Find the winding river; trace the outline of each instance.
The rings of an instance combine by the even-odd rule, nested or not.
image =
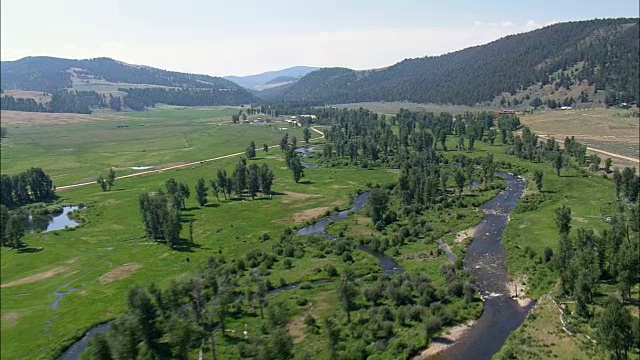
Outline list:
[[[496,173],[507,182],[507,188],[479,208],[485,213],[482,222],[477,226],[476,235],[465,255],[464,266],[477,280],[477,285],[485,300],[483,313],[475,325],[458,341],[444,351],[430,358],[439,360],[470,359],[490,359],[501,347],[509,334],[522,323],[531,306],[522,307],[510,298],[507,287],[508,275],[505,264],[505,251],[501,242],[503,232],[508,222],[510,212],[515,208],[517,200],[524,192],[525,184],[523,179],[507,173]],[[369,199],[370,192],[365,192],[356,197],[351,208],[321,219],[311,225],[298,230],[296,234],[303,235],[318,234],[332,240],[338,239],[326,232],[326,227],[330,222],[342,220],[350,213],[362,209]],[[98,333],[102,333],[108,330],[110,323],[105,323],[90,329],[86,334],[63,353],[57,360],[77,360],[86,348],[90,339]],[[387,275],[404,271],[390,256],[358,244],[357,248],[370,254],[378,260],[383,270]],[[295,284],[270,290],[269,293],[281,292],[297,288],[299,284]],[[326,279],[311,283],[315,285],[326,283]]]
[[[478,359],[476,360],[489,359],[501,348],[509,334],[523,322],[526,315],[533,305],[522,307],[509,297],[509,292],[507,288],[508,276],[505,262],[506,252],[502,244],[502,234],[509,220],[509,214],[514,210],[518,198],[523,195],[525,187],[524,179],[505,173],[498,173],[507,183],[507,188],[479,208],[485,213],[483,219],[476,229],[476,236],[466,252],[464,259],[464,266],[477,280],[477,284],[485,300],[483,313],[478,321],[452,346],[430,358],[439,360]]]

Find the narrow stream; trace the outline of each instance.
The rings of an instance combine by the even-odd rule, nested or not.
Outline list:
[[[327,233],[325,229],[330,222],[340,220],[344,218],[351,212],[357,211],[363,208],[366,204],[370,196],[370,192],[366,192],[357,196],[354,200],[352,208],[348,210],[344,210],[338,213],[324,218],[309,226],[302,228],[297,231],[297,235],[309,235],[316,234],[321,235],[330,240],[337,240],[339,239]],[[385,273],[390,274],[404,271],[395,261],[394,259],[387,255],[376,251],[364,245],[356,245],[356,248],[373,256],[380,262],[380,266]]]
[[[517,200],[524,192],[525,184],[523,179],[506,173],[498,173],[507,183],[506,189],[480,207],[485,214],[481,223],[477,226],[476,235],[465,255],[464,266],[478,281],[477,285],[485,300],[483,313],[477,322],[462,338],[449,348],[430,358],[439,360],[476,359],[490,359],[501,347],[509,334],[521,324],[532,305],[525,307],[520,307],[517,302],[510,299],[507,287],[508,276],[505,264],[505,251],[501,243],[502,235],[508,221],[510,212],[515,208]],[[311,225],[298,230],[296,234],[303,235],[318,234],[332,240],[339,239],[327,233],[325,229],[329,222],[341,220],[350,213],[362,209],[369,199],[370,191],[359,195],[355,198],[352,208],[321,219]],[[109,322],[90,329],[86,334],[63,353],[57,360],[77,360],[86,348],[90,339],[98,333],[105,333],[110,326]],[[385,254],[377,252],[365,246],[357,245],[358,249],[366,252],[377,258],[384,273],[391,274],[404,271],[393,259]],[[270,294],[277,293],[297,288],[300,284],[295,284],[270,290]],[[326,279],[311,283],[315,285],[326,283]]]

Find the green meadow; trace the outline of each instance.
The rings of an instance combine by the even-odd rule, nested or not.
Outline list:
[[[102,120],[60,125],[9,126],[8,136],[2,140],[2,173],[14,173],[33,167],[41,167],[50,175],[57,186],[90,181],[105,173],[112,167],[117,169],[119,175],[137,172],[130,167],[175,165],[180,163],[191,162],[244,151],[251,140],[260,148],[263,144],[276,145],[285,132],[302,139],[301,128],[291,128],[285,131],[277,128],[289,126],[281,124],[256,125],[231,123],[231,115],[239,111],[234,108],[204,108],[182,109],[161,108],[149,111],[125,113]]]
[[[12,173],[35,166],[43,167],[58,186],[91,180],[113,166],[118,176],[133,172],[121,168],[192,162],[243,151],[252,140],[259,148],[257,158],[248,162],[265,163],[275,172],[274,196],[219,201],[209,192],[209,205],[199,206],[192,191],[198,179],[212,180],[220,167],[231,173],[240,156],[162,172],[117,180],[114,189],[103,193],[97,184],[59,191],[57,203],[87,206],[79,212],[80,227],[24,236],[27,252],[1,248],[2,343],[1,358],[53,358],[94,325],[111,320],[126,310],[126,292],[135,284],[168,286],[172,280],[189,276],[200,270],[212,255],[232,262],[254,249],[270,251],[274,241],[286,227],[300,227],[333,211],[349,208],[358,191],[396,182],[397,172],[348,166],[307,169],[301,183],[295,183],[279,149],[273,147],[267,155],[261,149],[261,144],[277,145],[283,134],[279,124],[259,125],[233,125],[229,120],[238,108],[187,108],[163,107],[152,111],[126,114],[109,120],[63,125],[12,126],[2,145],[2,173]],[[574,228],[586,226],[602,229],[607,224],[602,218],[612,210],[614,193],[612,181],[576,170],[566,170],[559,178],[549,164],[533,163],[505,155],[506,145],[477,142],[474,153],[451,150],[443,153],[450,161],[458,153],[477,158],[493,152],[495,160],[512,163],[509,171],[523,174],[528,183],[524,202],[537,204],[524,211],[521,205],[513,214],[502,239],[507,250],[507,264],[511,277],[527,281],[529,297],[537,299],[553,290],[556,276],[538,261],[545,247],[557,248],[558,235],[552,211],[564,203],[572,208]],[[452,210],[435,208],[422,215],[432,229],[419,236],[420,240],[386,250],[408,271],[428,274],[437,286],[447,285],[439,269],[448,262],[434,240],[442,238],[460,258],[464,253],[464,245],[454,242],[455,234],[478,223],[483,215],[473,206]],[[139,194],[160,189],[170,177],[188,184],[192,190],[183,213],[182,246],[172,250],[167,245],[145,238],[138,202]],[[302,323],[306,313],[318,318],[328,314],[344,317],[337,304],[333,283],[271,295],[270,300],[288,303],[289,332],[295,339],[297,356],[326,354],[322,334],[306,332]],[[318,270],[331,263],[341,272],[349,264],[331,254],[325,257],[304,256],[292,259],[291,269],[278,262],[266,278],[276,286],[326,278],[326,274]],[[329,232],[359,242],[382,238],[410,223],[399,223],[379,233],[363,210],[327,227]],[[463,191],[461,198],[471,205],[478,205],[496,195],[505,184],[499,179],[492,186]],[[376,259],[362,251],[353,251],[354,266],[360,275],[381,273]],[[455,303],[449,309],[458,321],[477,318],[483,310],[480,301],[462,305]],[[424,346],[423,328],[401,327],[397,334],[419,346]],[[228,328],[239,330],[259,326],[260,318],[231,319]],[[235,357],[234,340],[239,334],[220,340],[220,356]],[[535,168],[544,170],[543,192],[538,192],[529,176]],[[289,135],[303,138],[301,129],[289,129]],[[455,150],[457,138],[451,136],[446,145]]]
[[[189,199],[183,217],[193,221],[193,245],[178,251],[144,238],[144,231],[139,213],[138,194],[164,187],[164,182],[169,178],[188,183],[192,188],[198,178],[213,179],[219,167],[232,171],[238,157],[188,169],[172,170],[157,174],[118,180],[113,191],[102,192],[96,184],[60,192],[61,202],[72,204],[84,204],[88,208],[80,213],[84,221],[79,228],[25,236],[26,245],[39,251],[25,254],[3,248],[1,284],[5,284],[54,269],[64,269],[60,273],[40,281],[2,289],[2,313],[17,313],[17,320],[12,324],[2,324],[2,338],[9,346],[2,346],[2,358],[24,357],[32,351],[50,356],[94,324],[111,319],[125,309],[126,291],[133,283],[167,285],[170,279],[195,271],[212,255],[234,259],[255,248],[270,249],[271,244],[262,241],[263,234],[278,235],[286,226],[299,225],[291,217],[319,207],[348,208],[351,191],[367,186],[365,179],[392,180],[393,175],[383,171],[357,169],[307,170],[302,183],[295,184],[280,155],[273,159],[251,160],[260,163],[264,161],[275,171],[276,179],[273,189],[278,193],[271,199],[265,198],[218,202],[212,195],[208,206],[199,207],[194,199]],[[294,260],[292,272],[285,272],[271,280],[276,285],[281,277],[288,282],[313,280],[316,273],[312,270],[331,260]],[[54,292],[73,288],[78,287],[62,299],[57,310],[50,306],[56,298]],[[135,270],[118,273],[117,269],[126,264],[134,264]],[[357,251],[375,270],[376,260]],[[182,238],[189,239],[188,222],[183,225]],[[115,269],[115,280],[106,282],[104,276]],[[348,183],[348,187],[335,185]]]

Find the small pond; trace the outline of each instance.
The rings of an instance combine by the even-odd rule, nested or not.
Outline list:
[[[62,213],[56,215],[48,214],[30,214],[28,218],[28,228],[33,232],[38,232],[45,233],[51,231],[64,229],[67,227],[74,227],[80,224],[69,217],[69,213],[80,208],[79,206],[65,206]]]

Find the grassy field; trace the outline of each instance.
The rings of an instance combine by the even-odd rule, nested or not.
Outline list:
[[[550,296],[543,296],[528,316],[524,324],[511,334],[507,344],[495,357],[500,358],[508,358],[514,354],[520,359],[570,359],[574,360],[605,359],[606,355],[597,349],[587,338],[582,335],[571,336],[565,332],[559,319],[561,312]]]
[[[117,116],[98,115],[86,116],[86,121],[54,126],[45,125],[41,122],[30,126],[8,125],[8,137],[3,139],[1,145],[2,173],[15,173],[30,167],[42,167],[52,178],[55,185],[61,186],[95,179],[99,174],[107,172],[113,166],[119,175],[135,172],[130,166],[149,166],[160,167],[201,160],[243,151],[253,139],[260,149],[264,143],[271,145],[277,144],[284,133],[276,124],[261,125],[230,124],[230,115],[238,112],[235,108],[202,108],[182,109],[162,109],[143,112],[122,113]],[[298,128],[287,131],[302,140],[302,131]]]
[[[126,292],[134,284],[146,285],[155,282],[164,288],[173,279],[189,276],[200,268],[212,254],[233,261],[253,249],[271,250],[274,241],[263,241],[265,232],[274,240],[286,226],[299,226],[336,208],[346,209],[357,190],[394,182],[398,175],[393,171],[353,167],[305,169],[306,176],[301,183],[295,184],[279,150],[274,149],[267,155],[258,150],[257,163],[265,162],[276,172],[275,197],[219,202],[209,195],[210,205],[199,207],[192,195],[183,214],[185,221],[193,220],[194,245],[185,245],[176,250],[146,239],[138,208],[138,194],[162,188],[169,177],[189,184],[192,190],[197,178],[212,179],[220,167],[232,171],[238,157],[160,173],[118,180],[113,191],[101,192],[97,184],[59,192],[59,203],[87,205],[81,213],[82,225],[74,229],[27,235],[24,240],[30,251],[20,253],[3,247],[0,257],[1,263],[2,359],[52,357],[95,324],[112,319],[126,309]],[[111,167],[172,164],[208,158],[244,150],[249,142],[277,144],[283,132],[274,125],[234,125],[227,122],[236,109],[163,107],[153,111],[106,116],[65,125],[10,126],[10,137],[2,141],[2,172],[14,172],[33,166],[43,166],[59,186],[91,178]],[[602,229],[606,224],[601,218],[610,211],[613,188],[611,181],[570,170],[558,178],[548,164],[533,164],[504,154],[506,146],[476,142],[476,151],[464,155],[478,157],[493,152],[496,160],[510,161],[518,171],[541,168],[544,172],[544,191],[539,195],[529,178],[527,195],[543,199],[535,210],[514,213],[503,237],[510,274],[515,278],[526,276],[529,296],[538,298],[550,291],[555,283],[554,274],[523,254],[528,245],[539,257],[545,245],[556,249],[557,233],[552,210],[564,203],[572,207],[575,227],[586,226]],[[460,257],[465,249],[453,241],[454,234],[480,222],[482,215],[472,207],[462,209],[426,212],[423,216],[432,229],[419,235],[417,241],[386,250],[408,271],[427,274],[438,287],[447,285],[439,269],[447,261],[433,240],[442,237]],[[325,354],[323,335],[305,332],[302,322],[307,312],[318,318],[328,314],[337,315],[343,323],[343,311],[336,312],[335,284],[324,285],[274,295],[269,301],[288,303],[289,332],[300,345],[295,348],[297,356]],[[590,358],[570,337],[555,341],[543,332],[553,332],[559,322],[552,310],[541,307],[539,316],[530,318],[519,332],[526,338],[541,333],[532,346],[559,355],[574,353],[575,359]],[[268,278],[274,284],[315,280],[325,276],[317,270],[330,263],[342,271],[348,264],[335,255],[322,258],[310,256],[293,259],[291,270],[277,263]],[[374,229],[364,210],[328,227],[329,231],[357,241],[386,236],[407,223],[397,224],[381,233]],[[220,342],[220,356],[229,358],[238,357],[236,342],[243,328],[255,329],[261,320],[256,316],[230,320],[229,327],[239,332]],[[481,302],[454,302],[447,308],[460,321],[480,316]],[[360,251],[354,251],[355,267],[362,274],[380,272],[376,259]],[[410,338],[417,347],[425,344],[421,327],[400,327],[396,346]],[[479,204],[500,191],[481,188],[464,194],[467,199]],[[448,149],[454,149],[457,142],[452,136],[448,141]],[[182,238],[189,238],[188,224],[184,223]],[[459,151],[449,151],[443,154],[451,160]],[[298,129],[289,133],[301,137]]]
[[[398,173],[381,169],[371,170],[357,167],[308,169],[302,183],[295,184],[279,150],[275,149],[267,156],[259,150],[257,163],[265,162],[275,170],[274,199],[217,202],[212,196],[207,207],[198,207],[193,198],[188,200],[185,221],[193,219],[193,236],[195,245],[174,250],[145,238],[138,207],[138,194],[163,187],[166,180],[173,177],[193,187],[198,178],[212,179],[218,168],[224,167],[230,172],[238,159],[233,158],[155,174],[118,180],[113,191],[102,192],[96,184],[60,192],[59,204],[83,204],[88,207],[81,212],[82,225],[76,228],[41,234],[30,234],[23,238],[29,249],[23,252],[2,248],[0,277],[2,301],[2,359],[52,357],[95,324],[112,319],[126,309],[126,292],[135,283],[146,285],[155,282],[164,288],[173,279],[184,277],[198,270],[211,255],[235,260],[253,249],[271,250],[273,243],[261,239],[266,232],[275,238],[287,226],[298,226],[335,208],[347,209],[356,190],[393,182]],[[60,151],[60,147],[84,149],[100,159],[109,159],[108,150],[115,154],[137,143],[120,135],[113,127],[123,123],[120,119],[55,126],[12,126],[14,136],[5,143],[13,147],[13,151],[3,155],[2,169],[19,169],[35,165],[26,155],[36,147],[37,139],[46,140],[51,135],[76,134],[56,142],[48,152],[52,154],[47,162],[41,152],[39,161],[54,164],[69,174],[66,179],[79,182],[86,173],[61,161],[75,158]],[[212,143],[224,144],[227,152],[242,150],[255,128],[257,138],[273,135],[278,141],[282,133],[266,126],[220,124],[227,121],[225,110],[209,109],[181,110],[167,108],[143,114],[129,114],[128,126],[145,124],[136,136],[159,137],[164,145],[182,142],[181,130],[207,125]],[[290,334],[300,332],[296,324],[302,314],[312,312],[319,316],[335,306],[334,285],[327,285],[275,295],[271,301],[287,301],[291,321]],[[290,271],[277,264],[267,278],[274,284],[308,281],[326,277],[317,270],[330,263],[340,271],[349,264],[334,255],[320,258],[310,256],[292,260]],[[412,243],[396,255],[407,269],[434,274],[435,284],[446,285],[438,268],[447,261],[442,255],[426,261],[409,258],[411,253],[434,249],[433,242]],[[362,275],[381,272],[376,260],[363,252],[353,251],[357,272]],[[454,303],[450,311],[462,320],[478,317],[482,303],[475,302],[464,306]],[[309,339],[297,352],[322,351],[322,334],[306,334],[300,335]],[[259,318],[234,319],[229,326],[238,329],[258,326]],[[403,337],[424,342],[420,327],[402,329]],[[236,346],[222,340],[221,355],[235,356]],[[163,156],[161,148],[145,155],[156,159],[175,154],[168,150]],[[446,227],[465,228],[466,223],[453,223],[445,219],[437,231]],[[200,144],[208,144],[192,134],[188,141]],[[238,148],[231,148],[232,139],[244,139]],[[182,232],[182,238],[189,238],[186,222]],[[140,165],[143,159],[133,157],[131,164]],[[33,142],[16,142],[21,138],[34,138]],[[100,141],[89,143],[88,138],[96,138]],[[220,141],[220,137],[230,137],[229,141]],[[309,301],[298,302],[301,297]]]
[[[3,96],[11,96],[15,98],[29,98],[33,99],[37,102],[45,103],[51,101],[51,94],[43,92],[36,91],[16,90],[6,90],[3,92]]]
[[[574,136],[580,141],[592,147],[611,152],[636,158],[640,157],[639,151],[640,137],[640,120],[637,113],[630,110],[619,109],[591,108],[593,109],[559,110],[550,110],[536,111],[535,113],[521,116],[521,122],[531,127],[536,133],[554,136],[558,139],[562,139],[566,136]]]
[[[139,216],[137,197],[140,193],[160,188],[168,178],[173,177],[192,186],[199,177],[213,178],[217,168],[224,167],[229,171],[238,159],[232,159],[191,169],[173,170],[157,175],[118,180],[115,191],[101,192],[97,185],[65,191],[61,200],[66,203],[84,203],[88,208],[82,213],[85,220],[81,227],[71,230],[29,235],[24,240],[32,248],[42,250],[32,253],[24,253],[3,249],[1,283],[5,284],[39,274],[40,280],[2,288],[2,314],[11,314],[12,322],[2,325],[2,342],[12,346],[2,346],[2,358],[50,356],[93,324],[110,319],[125,309],[125,291],[134,283],[148,284],[152,281],[167,285],[169,279],[179,277],[196,269],[211,255],[233,258],[256,248],[270,248],[271,244],[263,243],[258,239],[265,233],[277,234],[286,226],[295,225],[291,219],[295,214],[320,207],[347,207],[350,192],[366,185],[365,179],[391,180],[394,175],[388,172],[359,169],[343,169],[308,171],[305,183],[295,184],[280,155],[264,160],[274,169],[277,179],[273,189],[279,193],[272,199],[225,202],[219,205],[214,199],[211,205],[203,208],[197,207],[193,199],[188,201],[185,216],[194,220],[194,247],[176,251],[141,238],[144,232]],[[314,268],[332,260],[328,258],[318,263],[293,263],[295,271],[283,278],[300,281],[315,278]],[[78,288],[64,297],[56,310],[51,307],[56,298],[54,292],[74,288]],[[376,261],[361,253],[362,262],[371,262],[374,269]],[[181,237],[188,238],[188,230],[186,225]]]

